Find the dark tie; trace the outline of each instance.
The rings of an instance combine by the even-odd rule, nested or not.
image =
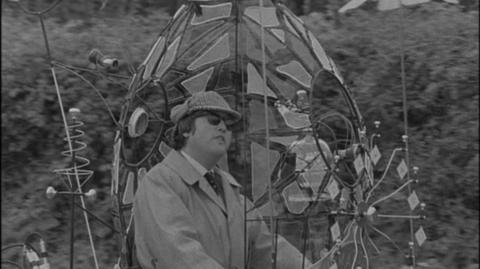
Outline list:
[[[217,194],[219,194],[223,199],[223,186],[221,180],[221,176],[215,172],[214,171],[210,171],[206,173],[204,177],[206,178],[208,182]]]

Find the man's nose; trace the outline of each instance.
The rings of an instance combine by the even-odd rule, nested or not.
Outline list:
[[[218,125],[217,127],[219,131],[224,132],[228,131],[227,130],[227,129],[226,125],[224,121],[221,121]]]

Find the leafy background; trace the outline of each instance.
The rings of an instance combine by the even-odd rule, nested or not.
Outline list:
[[[381,121],[383,165],[392,149],[400,145],[403,132],[403,114],[400,69],[400,48],[404,42],[411,163],[420,168],[417,193],[427,205],[427,219],[422,223],[429,239],[418,252],[418,260],[424,268],[478,268],[479,177],[478,170],[478,1],[460,1],[460,5],[449,5],[439,0],[405,9],[404,39],[400,33],[401,23],[399,10],[381,12],[375,9],[375,2],[368,2],[361,8],[342,15],[336,12],[346,1],[291,1],[283,1],[303,19],[320,40],[328,54],[333,58],[350,87],[370,130],[375,120]],[[52,268],[67,268],[69,256],[69,202],[67,198],[46,199],[44,192],[48,185],[62,189],[61,179],[51,171],[68,166],[68,159],[60,154],[66,147],[60,110],[47,60],[39,22],[35,17],[26,15],[10,1],[2,0],[2,83],[1,87],[2,139],[1,179],[2,247],[22,241],[32,232],[40,232],[46,240]],[[128,61],[135,67],[142,61],[157,36],[181,1],[126,0],[105,2],[96,0],[82,1],[66,0],[46,16],[46,25],[53,59],[71,65],[88,67],[87,54],[93,47],[121,58],[121,70],[126,73]],[[106,222],[111,223],[110,172],[114,127],[102,102],[88,86],[70,73],[58,70],[58,77],[65,108],[76,107],[81,109],[86,133],[83,140],[90,146],[81,154],[93,161],[89,167],[95,173],[87,188],[95,188],[98,193],[97,201],[87,203],[87,207]],[[112,268],[119,254],[120,245],[111,229],[91,220],[100,268]],[[83,219],[77,208],[75,252],[76,268],[92,268],[93,264]],[[119,114],[126,91],[110,82],[87,75],[106,97],[115,115]],[[401,255],[384,243],[381,255],[376,256],[381,268],[401,268],[404,263]],[[391,221],[381,225],[382,229],[405,248],[408,228],[403,221]],[[381,191],[387,194],[400,180],[391,172],[388,182]],[[53,0],[27,1],[28,8],[41,9]],[[404,202],[394,200],[384,206],[386,212],[401,206],[409,208]],[[16,251],[2,252],[2,257],[14,257]]]

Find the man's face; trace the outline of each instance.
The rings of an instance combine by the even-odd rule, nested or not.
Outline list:
[[[188,138],[185,146],[190,150],[201,156],[205,156],[220,157],[226,154],[231,142],[231,131],[228,130],[224,121],[218,116],[214,114],[208,114],[210,115],[201,116],[195,119],[194,124],[195,127],[192,132],[186,134]]]

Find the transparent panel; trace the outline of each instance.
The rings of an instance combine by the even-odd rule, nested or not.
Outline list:
[[[271,137],[270,140],[271,141],[281,144],[285,146],[289,146],[293,143],[292,142],[298,139],[298,136],[282,136],[280,137]]]
[[[277,109],[282,116],[287,126],[294,129],[298,129],[310,127],[311,125],[310,119],[308,114],[296,112],[293,111],[289,108],[282,104],[278,104],[276,105]]]
[[[249,125],[249,132],[252,133],[259,131],[264,131],[267,126],[265,122],[265,110],[263,102],[258,100],[251,100],[248,105],[248,109],[249,115],[248,113]],[[267,109],[269,122],[268,127],[271,129],[276,129],[280,127],[278,123],[283,121],[280,115],[280,121],[278,121],[274,113],[275,109],[270,106]]]
[[[282,42],[285,42],[285,32],[283,30],[279,29],[273,29],[269,30]]]
[[[304,212],[308,205],[311,199],[307,193],[306,193],[299,187],[297,182],[293,182],[283,189],[282,194],[287,208],[290,213],[296,214],[300,214]]]
[[[268,96],[275,98],[277,98],[277,95],[263,82],[263,78],[262,77],[254,66],[250,63],[248,63],[247,66],[247,77],[248,81],[247,86],[247,93],[250,94],[257,94],[262,96],[266,94]]]
[[[170,44],[166,52],[160,61],[160,62],[156,70],[155,75],[158,78],[162,76],[165,72],[172,64],[174,62],[180,40],[180,36],[179,36]]]
[[[280,92],[282,97],[289,100],[293,100],[295,98],[296,94],[296,93],[299,89],[303,89],[303,87],[289,79],[288,79],[284,76],[278,76],[278,73],[268,70],[267,71],[267,77],[274,87],[279,92]]]
[[[313,36],[313,34],[309,33],[310,34],[311,44],[315,54],[317,58],[320,62],[323,68],[328,70],[332,70],[327,56],[323,48],[316,38],[316,37]]]
[[[337,78],[340,82],[340,83],[344,84],[344,82],[343,78],[340,73],[334,61],[329,57],[329,61],[332,67],[333,71],[333,72]]]
[[[307,134],[303,139],[293,142],[290,147],[290,151],[296,154],[296,171],[301,171],[304,178],[315,195],[318,192],[319,188],[324,180],[327,173],[327,161],[331,167],[333,164],[333,156],[327,144],[323,141],[318,141],[327,160],[323,159],[322,155],[318,152],[318,148],[316,143],[311,135]]]
[[[130,171],[127,178],[122,202],[124,203],[122,204],[129,204],[133,203],[134,193],[134,182],[135,178],[134,173]]]
[[[294,80],[301,84],[305,87],[310,88],[312,79],[312,77],[301,64],[297,61],[292,61],[285,65],[279,66],[275,69],[279,72],[288,76]]]
[[[222,3],[224,4],[214,5],[200,5],[201,9],[201,15],[196,14],[195,13],[191,22],[192,25],[196,25],[211,21],[229,17],[231,13],[232,5],[232,3]]]
[[[161,154],[165,157],[169,153],[172,148],[166,144],[166,143],[162,141],[160,144],[158,149]]]
[[[268,191],[268,181],[270,180],[270,176],[276,164],[280,158],[280,153],[272,150],[268,151],[265,147],[257,143],[253,142],[251,143],[252,177],[252,194],[254,201],[256,200],[263,194]],[[269,170],[267,170],[267,158],[269,158],[270,162]]]
[[[274,7],[262,7],[264,8],[256,7],[247,7],[244,12],[245,16],[249,17],[260,25],[263,24],[260,22],[263,22],[264,27],[271,27],[278,26],[279,24],[278,17],[277,19],[276,12],[276,8]],[[262,17],[259,16],[261,15]]]
[[[294,27],[297,31],[301,33],[302,37],[308,40],[307,38],[305,26],[303,24],[294,14],[289,12],[286,10],[285,9],[285,14],[287,18],[286,18],[287,20],[290,19],[290,22],[293,23]]]
[[[230,55],[229,38],[229,34],[227,33],[222,36],[209,48],[193,62],[186,68],[189,70],[194,70],[204,65],[218,61],[229,57]]]
[[[114,159],[113,157],[112,170],[111,168],[112,174],[111,191],[111,195],[118,194],[119,179],[120,153],[122,141],[119,131],[117,131],[115,139],[115,143],[113,147]]]
[[[194,76],[183,81],[181,84],[192,94],[198,92],[205,91],[208,82],[214,70],[214,67],[212,67]]]
[[[289,31],[289,32],[293,34],[299,38],[300,38],[300,37],[296,30],[292,25],[285,15],[283,17],[285,25],[286,25]]]
[[[154,68],[158,62],[159,58],[164,50],[165,46],[165,39],[164,37],[160,37],[156,42],[146,59],[143,64],[146,64],[145,70],[143,74],[143,78],[144,80],[150,77]]]
[[[265,51],[268,56],[274,58],[277,54],[282,53],[282,50],[286,49],[285,44],[279,41],[271,32],[264,28],[264,39]],[[257,49],[261,51],[261,46],[262,38],[261,40],[262,30],[260,26],[249,21],[247,21],[246,24],[249,30],[252,34],[256,43]],[[258,58],[255,60],[260,60],[263,58]]]
[[[173,17],[173,18],[177,18],[179,15],[180,14],[185,10],[186,6],[187,5],[182,4],[178,10],[176,12]]]

